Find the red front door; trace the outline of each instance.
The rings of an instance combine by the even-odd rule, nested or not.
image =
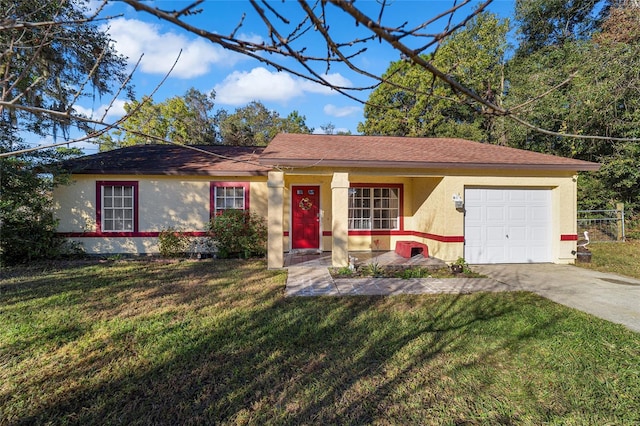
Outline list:
[[[292,186],[292,204],[291,208],[292,212],[292,249],[320,249],[320,229],[319,186]]]

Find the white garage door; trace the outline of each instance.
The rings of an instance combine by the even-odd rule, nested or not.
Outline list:
[[[470,188],[465,190],[465,258],[468,263],[536,263],[551,262],[551,190],[540,189]]]

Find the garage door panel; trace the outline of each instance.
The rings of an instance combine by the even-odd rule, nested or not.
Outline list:
[[[508,195],[497,191],[490,191],[484,193],[484,196],[479,197],[490,203],[497,203],[503,205],[507,201],[505,197]]]
[[[486,188],[470,188],[465,191],[465,257],[469,263],[518,263],[551,262],[551,191],[546,189]]]
[[[527,195],[526,191],[520,190],[510,190],[505,197],[509,201],[513,202],[524,201],[527,199]]]
[[[487,226],[486,229],[486,235],[485,235],[487,242],[492,242],[496,241],[501,242],[505,239],[505,228],[502,226]]]
[[[466,208],[465,206],[465,221],[468,223],[473,223],[481,221],[483,216],[483,209],[478,207],[474,208]]]
[[[536,241],[540,240],[545,242],[549,239],[546,238],[547,228],[548,227],[542,226],[529,226],[527,232],[528,230],[526,237],[528,241]]]
[[[506,255],[505,251],[504,246],[495,246],[493,247],[489,246],[484,252],[488,263],[506,263]]]
[[[501,222],[505,220],[505,210],[503,206],[487,206],[486,209],[486,220],[491,221],[499,221]]]
[[[523,206],[508,206],[508,218],[510,223],[515,222],[526,222],[527,218],[527,209]]]
[[[513,259],[517,259],[519,263],[523,261],[520,259],[526,259],[527,257],[527,248],[523,246],[520,247],[511,247],[509,251],[509,258],[504,262],[507,263],[512,263]],[[527,263],[529,262],[524,262]]]
[[[528,199],[532,202],[538,202],[544,204],[548,203],[549,197],[548,190],[527,190],[528,195]]]
[[[547,221],[550,219],[548,206],[531,206],[529,209],[529,216],[531,220],[542,221]]]
[[[526,226],[516,226],[518,227],[511,226],[508,230],[507,234],[509,240],[513,241],[513,244],[517,244],[522,241],[527,241],[530,234]]]

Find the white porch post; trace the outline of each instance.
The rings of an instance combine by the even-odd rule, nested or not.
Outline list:
[[[284,183],[284,173],[279,171],[270,171],[268,174],[268,180],[267,184],[268,188],[268,245],[267,249],[268,265],[268,269],[277,268],[282,268],[284,264],[283,233]]]
[[[347,266],[349,262],[348,255],[348,203],[349,177],[349,173],[334,173],[331,185],[332,193],[332,265],[336,267],[342,267]]]

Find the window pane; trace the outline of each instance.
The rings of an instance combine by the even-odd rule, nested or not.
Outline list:
[[[227,209],[245,209],[244,200],[244,187],[215,187],[215,203],[216,213]]]
[[[399,192],[399,188],[387,188],[380,187],[376,188],[350,188],[349,211],[349,225],[350,229],[397,229],[398,226],[399,202],[398,196]]]
[[[102,187],[103,200],[102,198],[102,231],[132,231],[134,228],[133,216],[134,218],[134,186],[116,185],[106,185]]]

